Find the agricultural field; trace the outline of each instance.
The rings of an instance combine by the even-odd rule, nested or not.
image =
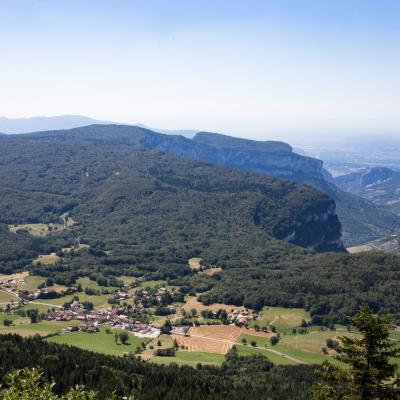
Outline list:
[[[127,353],[133,353],[138,347],[142,347],[142,342],[147,343],[148,339],[139,338],[128,332],[129,338],[128,343],[124,344],[116,343],[115,338],[115,332],[119,333],[121,331],[113,328],[110,333],[107,333],[105,327],[101,327],[99,332],[94,333],[78,332],[66,333],[46,339],[50,342],[69,345],[79,347],[83,349],[110,355],[122,356]]]
[[[31,323],[29,317],[21,317],[17,315],[11,314],[0,313],[0,334],[13,333],[18,334],[22,336],[31,336],[35,335],[46,336],[52,333],[55,333],[59,331],[68,326],[79,326],[80,324],[75,321],[66,322],[58,321],[41,321],[37,323]],[[8,319],[13,321],[13,326],[4,326],[3,320]]]
[[[205,352],[217,354],[226,354],[233,346],[237,340],[244,332],[248,332],[248,330],[244,328],[240,328],[236,326],[228,325],[204,325],[197,327],[191,327],[185,336],[181,335],[173,335],[174,340],[176,340],[179,346],[183,349],[190,352]],[[250,331],[264,340],[265,343],[273,334],[260,332]]]
[[[245,308],[243,307],[239,307],[231,305],[214,303],[216,304],[207,305],[207,306],[199,302],[196,297],[190,297],[183,306],[183,308],[186,312],[190,312],[193,309],[195,309],[199,315],[201,311],[208,310],[215,312],[220,311],[218,310],[223,309],[229,312],[234,309],[241,311],[245,310]]]
[[[292,328],[301,326],[302,319],[307,322],[311,320],[309,313],[303,309],[299,308],[266,307],[264,307],[260,312],[258,317],[256,321],[251,321],[249,324],[250,327],[254,327],[256,325],[261,326],[274,325],[278,330]]]

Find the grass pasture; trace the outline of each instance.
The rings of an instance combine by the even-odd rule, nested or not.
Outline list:
[[[249,345],[250,347],[250,343],[253,341],[257,342],[256,343],[256,346],[260,347],[271,346],[269,338],[265,337],[259,337],[248,334],[242,334],[236,339],[237,343],[243,343],[242,340],[245,339],[248,346]]]
[[[16,315],[0,313],[0,334],[13,333],[18,334],[22,336],[31,336],[35,335],[46,336],[52,333],[55,333],[68,326],[78,326],[81,324],[76,321],[64,322],[66,321],[41,321],[32,325],[28,317],[21,317]],[[13,321],[13,325],[8,327],[3,324],[4,319],[9,319]]]
[[[141,358],[144,360],[148,360],[154,357],[154,352],[158,349],[165,349],[174,347],[173,337],[169,335],[161,334],[159,337],[152,340],[147,344],[146,348],[141,354]],[[158,344],[159,342],[161,345],[160,347]],[[149,348],[152,347],[154,348]]]
[[[39,285],[45,282],[45,278],[38,276],[28,275],[30,274],[26,271],[20,273],[8,275],[0,275],[0,280],[5,282],[11,279],[14,281],[9,283],[12,289],[25,290],[32,292],[36,291]]]
[[[241,311],[245,309],[244,307],[239,307],[231,305],[214,303],[216,304],[207,305],[207,306],[198,301],[196,297],[190,297],[182,307],[186,312],[190,312],[193,308],[194,309],[196,310],[199,315],[201,311],[208,310],[210,310],[214,312],[216,312],[221,309],[223,309],[229,312],[232,310],[239,310]]]
[[[50,342],[69,345],[79,347],[83,349],[110,355],[122,356],[126,353],[131,353],[135,351],[137,347],[141,347],[141,343],[143,342],[147,343],[148,340],[136,337],[132,334],[128,332],[129,340],[127,344],[116,344],[114,334],[120,330],[112,329],[110,334],[106,333],[105,327],[101,327],[99,332],[95,333],[78,332],[66,333],[46,339]]]
[[[256,321],[250,321],[249,326],[252,327],[256,324],[260,326],[275,325],[279,331],[279,329],[286,329],[290,328],[299,327],[303,319],[307,322],[311,320],[309,313],[303,309],[299,308],[268,307],[264,307],[260,312],[258,317]]]
[[[294,335],[290,334],[282,336],[278,346],[284,346],[300,351],[308,353],[317,354],[321,354],[321,348],[326,346],[326,339],[336,339],[343,334],[340,332],[332,331],[326,330],[328,331],[313,331],[308,334],[298,334]],[[352,337],[356,336],[352,333],[346,332],[347,333],[342,333],[351,338]]]

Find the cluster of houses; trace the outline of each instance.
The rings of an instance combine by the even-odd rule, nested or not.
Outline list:
[[[243,325],[247,323],[248,321],[255,320],[258,316],[257,312],[252,312],[246,309],[247,310],[238,310],[234,309],[229,313],[227,318],[230,324]]]
[[[95,332],[99,331],[99,326],[106,323],[110,325],[110,327],[128,330],[136,336],[143,338],[156,338],[161,334],[159,327],[149,322],[149,324],[134,320],[128,316],[120,313],[124,308],[119,307],[96,310],[88,310],[84,308],[80,302],[75,300],[70,304],[69,308],[50,311],[44,318],[48,320],[63,321],[78,321],[82,323],[80,330],[87,332]],[[67,333],[76,329],[68,326]]]

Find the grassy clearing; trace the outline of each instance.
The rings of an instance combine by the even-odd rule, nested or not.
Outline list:
[[[342,364],[336,360],[331,356],[325,355],[321,353],[312,353],[303,351],[290,347],[286,346],[282,344],[279,344],[274,347],[276,350],[293,357],[305,363],[310,364],[320,364],[325,361],[328,360],[335,364]]]
[[[335,339],[345,333],[333,331],[315,331],[308,334],[300,335],[301,334],[292,335],[286,335],[282,336],[279,345],[283,345],[303,352],[316,354],[320,354],[322,347],[326,346],[326,339]],[[354,337],[354,334],[347,332],[346,336],[350,337]]]
[[[28,231],[30,235],[38,237],[44,237],[48,235],[53,229],[62,229],[64,225],[60,224],[56,224],[52,223],[48,224],[40,223],[36,223],[38,224],[25,224],[9,225],[9,229],[12,233],[16,233],[18,230],[23,229]]]
[[[118,279],[123,281],[125,285],[128,285],[128,287],[131,283],[136,282],[137,278],[132,276],[119,276]]]
[[[260,326],[273,325],[277,327],[277,329],[284,329],[298,327],[300,326],[303,319],[307,322],[311,320],[309,313],[303,309],[299,308],[266,307],[264,307],[260,313],[256,321],[252,321],[248,324],[251,328],[256,324]]]
[[[36,291],[38,286],[43,283],[45,282],[45,278],[39,276],[29,275],[24,279],[24,283],[18,285],[19,288],[23,290],[27,290],[31,292],[32,292]]]
[[[46,236],[49,232],[49,228],[48,224],[44,224],[38,223],[40,224],[21,224],[9,225],[9,228],[10,232],[15,233],[19,230],[22,229],[26,230],[33,236],[42,237]]]
[[[256,342],[256,346],[263,347],[269,347],[271,346],[270,342],[268,338],[258,337],[246,334],[241,334],[237,340],[237,343],[242,343],[242,340],[245,339],[247,344],[250,346],[251,341],[255,341]]]
[[[193,309],[195,309],[199,315],[203,310],[210,310],[214,312],[216,312],[221,309],[223,309],[229,312],[234,309],[239,310],[244,310],[244,307],[239,307],[231,305],[214,303],[216,304],[207,305],[207,306],[199,302],[196,297],[188,297],[187,301],[186,302],[182,307],[185,311],[189,312]]]
[[[219,366],[225,360],[225,356],[220,354],[205,353],[197,352],[177,351],[174,357],[153,357],[150,361],[154,363],[167,365],[173,363],[180,365],[187,365],[195,367],[199,363],[203,364]]]
[[[163,280],[150,280],[148,281],[140,282],[139,287],[143,289],[147,287],[152,288],[159,286],[165,286],[167,285],[167,281]]]
[[[56,253],[50,253],[52,254],[44,255],[40,255],[31,263],[34,265],[40,263],[44,265],[52,265],[57,263],[58,260],[59,262],[60,257],[57,256]]]
[[[192,258],[188,260],[188,264],[191,269],[194,270],[199,270],[201,267],[201,258]]]
[[[135,351],[137,347],[141,347],[141,343],[143,342],[147,343],[148,340],[136,337],[128,331],[129,339],[128,343],[124,345],[120,344],[116,344],[114,334],[121,331],[114,329],[107,335],[105,327],[101,327],[100,331],[96,333],[76,332],[63,334],[46,339],[47,340],[54,343],[65,344],[82,348],[83,349],[105,354],[121,356],[127,353],[131,353]]]

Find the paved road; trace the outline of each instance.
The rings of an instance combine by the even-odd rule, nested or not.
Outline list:
[[[253,348],[272,353],[274,354],[295,362],[300,364],[304,364],[304,362],[294,357],[288,355],[277,350],[262,347],[258,346],[250,346]],[[237,346],[245,346],[244,344],[224,339],[220,339],[207,336],[191,334],[187,336],[210,340],[231,344]],[[184,334],[174,332],[174,334],[178,334],[179,335],[184,336]]]
[[[58,305],[41,302],[33,301],[28,301],[29,304],[33,304],[44,305],[49,307],[62,308],[62,306]],[[8,294],[13,296],[16,297],[16,300],[23,300],[18,296],[19,295],[15,293],[6,289],[0,289],[0,291],[1,291]],[[3,303],[6,304],[8,303]]]
[[[48,306],[50,309],[51,307],[60,308],[61,310],[62,306],[48,303],[34,301],[30,301],[27,303],[31,304],[35,304]]]

